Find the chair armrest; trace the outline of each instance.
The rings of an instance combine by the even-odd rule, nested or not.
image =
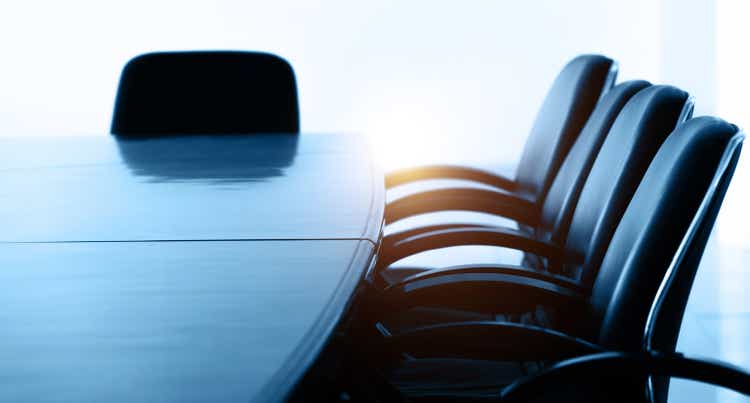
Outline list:
[[[556,360],[604,351],[601,347],[589,342],[558,331],[537,326],[506,322],[482,321],[449,323],[412,328],[392,335],[381,326],[379,327],[388,348],[392,351],[404,352],[417,357],[446,357],[489,360],[516,361]]]
[[[656,376],[674,377],[692,380],[727,388],[746,395],[750,395],[750,374],[742,369],[720,362],[687,358],[679,354],[606,352],[573,358],[559,363],[529,377],[519,380],[501,390],[501,401],[522,402],[531,401],[545,391],[549,393],[559,387],[568,387],[581,383],[581,388],[585,388],[602,376],[611,379],[625,379],[637,377]]]
[[[385,174],[385,183],[386,189],[392,188],[400,185],[421,180],[438,179],[459,179],[472,181],[510,191],[516,190],[518,186],[516,182],[512,180],[488,171],[467,167],[447,165],[429,165],[402,169]]]
[[[539,220],[539,210],[534,202],[515,195],[504,192],[484,189],[455,187],[431,190],[412,194],[399,198],[387,204],[385,210],[385,223],[390,224],[396,221],[415,215],[434,212],[455,210],[464,211],[478,212],[505,217],[532,226],[537,225]]]
[[[384,239],[384,245],[378,260],[378,267],[384,268],[401,259],[422,252],[447,247],[469,245],[479,245],[505,247],[520,250],[553,260],[570,262],[580,260],[580,257],[571,255],[562,248],[552,243],[532,238],[526,233],[514,229],[503,227],[476,225],[466,227],[444,226],[427,226],[422,229],[412,229],[413,236],[405,236],[400,233],[395,233]]]
[[[441,272],[415,275],[396,285],[388,287],[372,296],[380,314],[392,313],[418,306],[423,307],[439,307],[491,313],[522,313],[531,311],[540,305],[554,307],[564,306],[567,311],[585,312],[587,301],[582,294],[568,286],[564,286],[548,280],[529,270],[523,270],[516,266],[498,266],[485,270],[481,268],[474,270],[449,269],[445,272]]]
[[[445,224],[434,224],[416,227],[392,233],[383,237],[380,244],[384,247],[390,247],[395,243],[414,236],[434,231],[446,229],[479,227],[477,228],[494,228],[499,226],[490,224],[472,223],[449,223]]]
[[[397,283],[391,284],[389,288],[405,287],[407,284],[447,275],[455,275],[475,273],[509,274],[509,275],[532,278],[562,286],[582,295],[587,293],[588,289],[583,286],[580,282],[564,276],[548,272],[541,271],[531,268],[518,265],[490,264],[466,264],[433,269],[422,271],[406,277]]]

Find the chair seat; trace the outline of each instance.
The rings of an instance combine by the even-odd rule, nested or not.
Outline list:
[[[500,264],[521,265],[524,260],[524,254],[520,251],[510,248],[483,246],[460,246],[434,250],[411,256],[401,260],[395,265],[386,268],[379,273],[386,285],[393,285],[412,275],[432,269],[442,267],[469,263],[482,264]]]
[[[491,314],[444,308],[422,307],[416,307],[389,316],[380,322],[392,334],[396,334],[411,328],[434,325],[444,323],[448,323],[470,321],[495,321],[496,315]]]
[[[535,363],[503,362],[480,360],[437,358],[427,358],[423,359],[408,359],[399,367],[390,373],[390,381],[405,395],[417,401],[445,401],[459,398],[463,401],[480,400],[497,400],[500,389],[519,378],[537,370],[540,366]]]
[[[551,328],[556,328],[556,310],[544,307],[539,305],[535,311],[518,314],[496,313],[484,313],[445,308],[425,307],[416,307],[393,314],[381,320],[380,324],[392,334],[398,334],[413,328],[448,323],[479,321],[486,321],[509,322]]]
[[[408,277],[422,272],[430,270],[430,268],[424,267],[390,267],[381,272],[381,276],[387,286],[390,286],[399,283]]]

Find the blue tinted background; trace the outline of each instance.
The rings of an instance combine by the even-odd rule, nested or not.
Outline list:
[[[0,135],[18,135],[86,133],[98,136],[107,131],[120,67],[132,56],[146,51],[192,49],[243,49],[271,51],[289,59],[298,73],[303,131],[357,131],[367,135],[382,166],[390,168],[432,161],[462,162],[495,167],[513,167],[535,113],[556,72],[570,57],[583,52],[602,52],[620,61],[620,79],[639,78],[680,85],[696,96],[698,114],[715,113],[740,124],[750,124],[750,111],[745,98],[750,86],[750,58],[746,50],[750,7],[745,0],[636,0],[618,3],[593,0],[543,1],[346,1],[342,0],[300,1],[112,1],[73,0],[13,2],[0,4]],[[750,367],[750,298],[744,290],[750,282],[745,263],[750,256],[750,221],[745,212],[750,193],[750,169],[742,159],[693,293],[681,342],[682,350],[729,360]],[[673,396],[673,401],[739,401],[739,397],[680,383]]]

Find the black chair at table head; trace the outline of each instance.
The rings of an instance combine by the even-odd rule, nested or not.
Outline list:
[[[111,128],[113,134],[126,136],[179,134],[299,133],[299,115],[295,75],[289,63],[275,55],[255,52],[215,51],[190,51],[186,52],[163,52],[144,54],[129,61],[123,70],[116,99]]]

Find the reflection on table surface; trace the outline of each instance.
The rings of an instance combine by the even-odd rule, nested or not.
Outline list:
[[[262,238],[359,238],[365,236],[375,183],[374,172],[365,142],[354,134],[312,134],[290,135],[270,135],[198,136],[174,136],[143,139],[121,139],[108,135],[82,137],[0,138],[0,177],[5,195],[0,216],[4,228],[0,241],[249,239]]]
[[[293,165],[297,152],[299,135],[246,135],[218,136],[163,136],[147,138],[114,137],[122,159],[135,175],[147,177],[158,182],[203,180],[216,183],[232,183],[253,182],[285,176],[285,169]]]

